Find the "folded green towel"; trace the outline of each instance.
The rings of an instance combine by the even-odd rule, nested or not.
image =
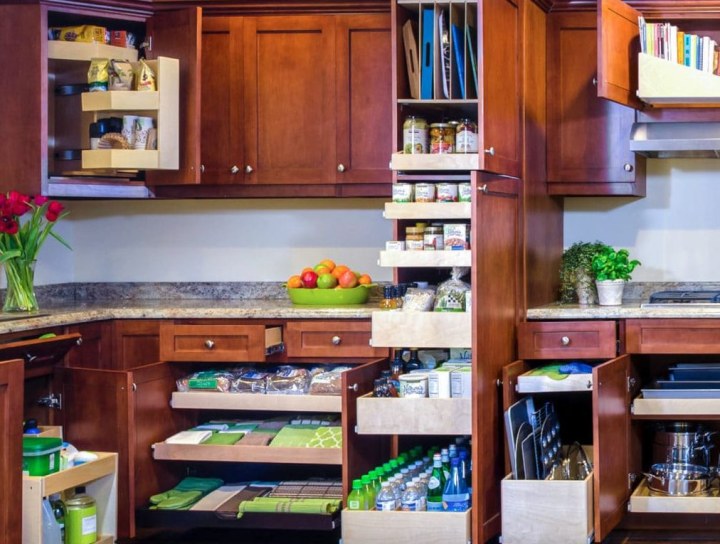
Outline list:
[[[266,513],[277,512],[315,514],[326,514],[338,511],[340,509],[341,501],[337,499],[299,498],[256,497],[250,501],[244,501],[239,504],[238,518],[242,517],[243,513],[248,512],[262,512]]]
[[[209,439],[202,443],[202,445],[233,445],[241,439],[245,435],[241,432],[234,433],[228,432],[213,432],[213,435]]]
[[[308,447],[315,448],[342,448],[342,427],[321,427],[315,431],[314,435],[308,443]]]
[[[309,443],[313,438],[319,427],[315,425],[287,425],[280,430],[270,444],[270,447],[307,447]]]
[[[154,496],[150,499],[153,504],[152,509],[178,510],[187,509],[201,498],[204,494],[200,491],[183,491],[171,490],[168,492]],[[162,500],[159,500],[159,495],[163,495]]]

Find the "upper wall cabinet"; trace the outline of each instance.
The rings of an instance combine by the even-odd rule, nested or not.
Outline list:
[[[154,168],[171,168],[176,178],[184,176],[188,154],[183,150],[178,161],[178,130],[184,132],[183,121],[178,115],[184,116],[188,110],[180,99],[190,95],[177,88],[185,86],[184,74],[195,70],[188,55],[198,55],[186,49],[182,55],[174,48],[159,34],[153,41],[152,57],[174,58],[180,62],[153,64],[159,73],[157,100],[123,101],[108,93],[99,102],[97,96],[90,96],[90,102],[83,104],[82,89],[87,83],[90,58],[99,57],[133,60],[137,58],[137,49],[82,43],[48,42],[48,27],[88,24],[133,31],[141,41],[146,35],[146,23],[162,25],[165,18],[172,18],[178,36],[193,29],[181,29],[176,12],[166,12],[151,18],[136,14],[123,16],[88,7],[71,13],[56,11],[43,4],[0,5],[0,44],[7,53],[0,61],[4,73],[26,75],[4,78],[0,85],[0,116],[4,120],[0,127],[0,157],[4,174],[0,184],[1,191],[14,189],[28,193],[56,196],[145,197],[149,194],[144,182],[144,170]],[[120,117],[130,114],[151,117],[158,131],[158,150],[144,150],[87,152],[83,162],[81,150],[90,150],[89,124],[99,118]],[[195,8],[183,11],[185,20],[200,12]]]
[[[519,177],[521,172],[521,82],[520,71],[522,64],[520,43],[521,23],[519,2],[511,0],[495,0],[459,2],[396,0],[393,4],[393,43],[397,83],[395,89],[396,114],[395,119],[396,151],[393,155],[393,169],[406,171],[435,169],[448,170],[480,170]],[[428,124],[443,123],[468,118],[478,125],[477,148],[467,153],[427,154],[403,153],[402,125],[408,116],[422,117]]]
[[[597,97],[596,86],[596,45],[597,41],[596,18],[592,12],[555,12],[548,15],[548,56],[547,91],[548,121],[547,156],[548,194],[565,196],[574,195],[595,196],[608,195],[645,196],[645,158],[629,151],[630,132],[635,118],[635,110]]]

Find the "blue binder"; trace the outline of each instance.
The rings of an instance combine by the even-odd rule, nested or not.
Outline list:
[[[424,7],[422,11],[421,62],[421,88],[420,99],[433,99],[433,86],[434,46],[434,7]]]

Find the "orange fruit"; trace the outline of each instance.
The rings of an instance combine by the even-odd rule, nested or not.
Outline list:
[[[317,276],[321,276],[325,274],[329,274],[331,271],[328,267],[323,264],[319,264],[315,266],[313,270],[319,275]]]
[[[358,279],[358,283],[362,285],[368,285],[372,283],[372,280],[369,274],[361,274],[359,278]]]
[[[337,286],[338,281],[330,272],[319,275],[317,282],[317,287],[321,289],[331,289]]]
[[[303,287],[303,283],[301,277],[298,275],[293,275],[288,279],[287,283],[287,287],[290,288],[299,288]]]
[[[300,275],[302,276],[304,274],[309,271],[313,271],[315,270],[311,267],[306,267],[304,268],[303,268]]]
[[[358,280],[352,270],[348,270],[342,274],[342,275],[339,279],[339,285],[343,288],[355,288],[358,284]]]
[[[345,272],[349,270],[349,267],[348,267],[344,265],[338,265],[332,270],[332,274],[337,278],[340,279],[340,278]]]
[[[328,271],[332,272],[336,265],[335,264],[333,260],[329,259],[324,259],[318,263],[324,265],[330,270]]]

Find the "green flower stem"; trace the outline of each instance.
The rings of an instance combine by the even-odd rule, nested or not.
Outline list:
[[[29,312],[36,311],[39,309],[34,289],[34,271],[35,261],[29,261],[19,258],[12,258],[7,260],[3,263],[6,275],[7,285],[3,307],[3,312],[15,312],[20,311]]]

